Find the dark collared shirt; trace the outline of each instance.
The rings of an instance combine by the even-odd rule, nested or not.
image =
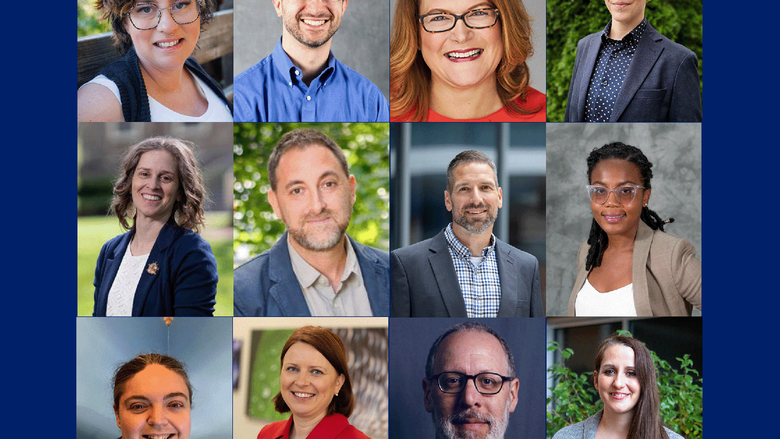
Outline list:
[[[585,122],[608,122],[639,42],[647,24],[646,17],[643,21],[620,41],[609,38],[612,22],[608,22],[601,36],[602,42],[594,70],[589,84],[586,102],[586,109]]]
[[[283,49],[280,39],[274,49],[273,53],[245,71],[236,76],[234,86],[234,122],[389,122],[389,104],[378,87],[360,74],[338,61],[331,52],[328,58],[326,68],[307,85],[303,80],[301,69],[295,66]]]

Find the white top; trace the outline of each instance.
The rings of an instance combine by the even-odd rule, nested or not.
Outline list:
[[[211,88],[195,75],[191,75],[195,80],[201,91],[206,96],[208,103],[207,111],[199,117],[189,116],[176,112],[166,107],[147,94],[149,102],[151,121],[154,122],[232,122],[233,119],[228,106]],[[102,85],[108,88],[115,95],[121,106],[121,99],[119,90],[116,84],[104,75],[98,75],[86,84],[94,83]]]
[[[596,290],[587,279],[577,296],[575,304],[575,312],[576,316],[614,316],[618,317],[637,316],[633,295],[633,285],[632,283],[610,292],[602,293]]]
[[[129,244],[108,294],[106,316],[132,316],[133,302],[137,287],[143,272],[149,254],[137,256],[133,256],[130,251]]]

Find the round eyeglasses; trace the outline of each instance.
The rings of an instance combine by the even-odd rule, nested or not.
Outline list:
[[[610,193],[614,193],[616,200],[621,204],[629,204],[634,200],[638,189],[647,189],[643,187],[633,184],[626,184],[613,189],[609,189],[603,186],[595,185],[587,185],[586,187],[590,200],[595,203],[600,205],[606,203]]]
[[[475,375],[468,375],[457,372],[442,372],[427,379],[436,381],[440,390],[444,393],[455,394],[462,392],[464,389],[468,380],[473,380],[475,387],[480,394],[487,395],[491,395],[499,393],[502,389],[504,382],[514,379],[511,377],[507,377],[494,373],[482,373]]]
[[[156,28],[159,24],[163,11],[168,10],[172,18],[177,24],[182,25],[191,23],[197,20],[200,15],[200,2],[193,0],[174,1],[169,8],[161,8],[154,3],[140,1],[134,5],[128,14],[131,23],[137,30],[147,30]]]
[[[449,13],[432,13],[419,16],[419,19],[425,31],[431,33],[436,33],[449,31],[455,27],[457,20],[461,19],[466,26],[472,29],[480,29],[492,27],[496,24],[499,16],[499,12],[497,8],[479,8],[467,12],[461,15],[457,15]]]

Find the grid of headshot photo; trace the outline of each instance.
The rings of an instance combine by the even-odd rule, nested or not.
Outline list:
[[[76,127],[77,207],[75,424],[77,439],[514,439],[703,439],[703,360],[702,261],[704,247],[702,230],[703,0],[653,1],[461,0],[78,0]]]

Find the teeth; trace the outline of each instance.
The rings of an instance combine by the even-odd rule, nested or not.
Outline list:
[[[158,201],[162,198],[158,196],[148,195],[143,195],[143,198],[147,200],[156,201]]]
[[[158,46],[164,48],[172,47],[179,43],[182,40],[175,40],[177,41],[169,42],[159,42],[155,44]]]
[[[452,52],[446,54],[447,58],[452,58],[456,59],[472,57],[477,55],[481,53],[483,49],[475,49],[468,52],[458,52],[460,53]]]
[[[325,20],[312,20],[302,19],[303,22],[311,26],[320,26],[325,23]]]
[[[146,438],[151,439],[166,439],[170,436],[173,436],[171,435],[142,435]]]
[[[298,397],[304,398],[308,398],[314,396],[313,394],[305,393],[303,393],[293,392],[294,395]]]

